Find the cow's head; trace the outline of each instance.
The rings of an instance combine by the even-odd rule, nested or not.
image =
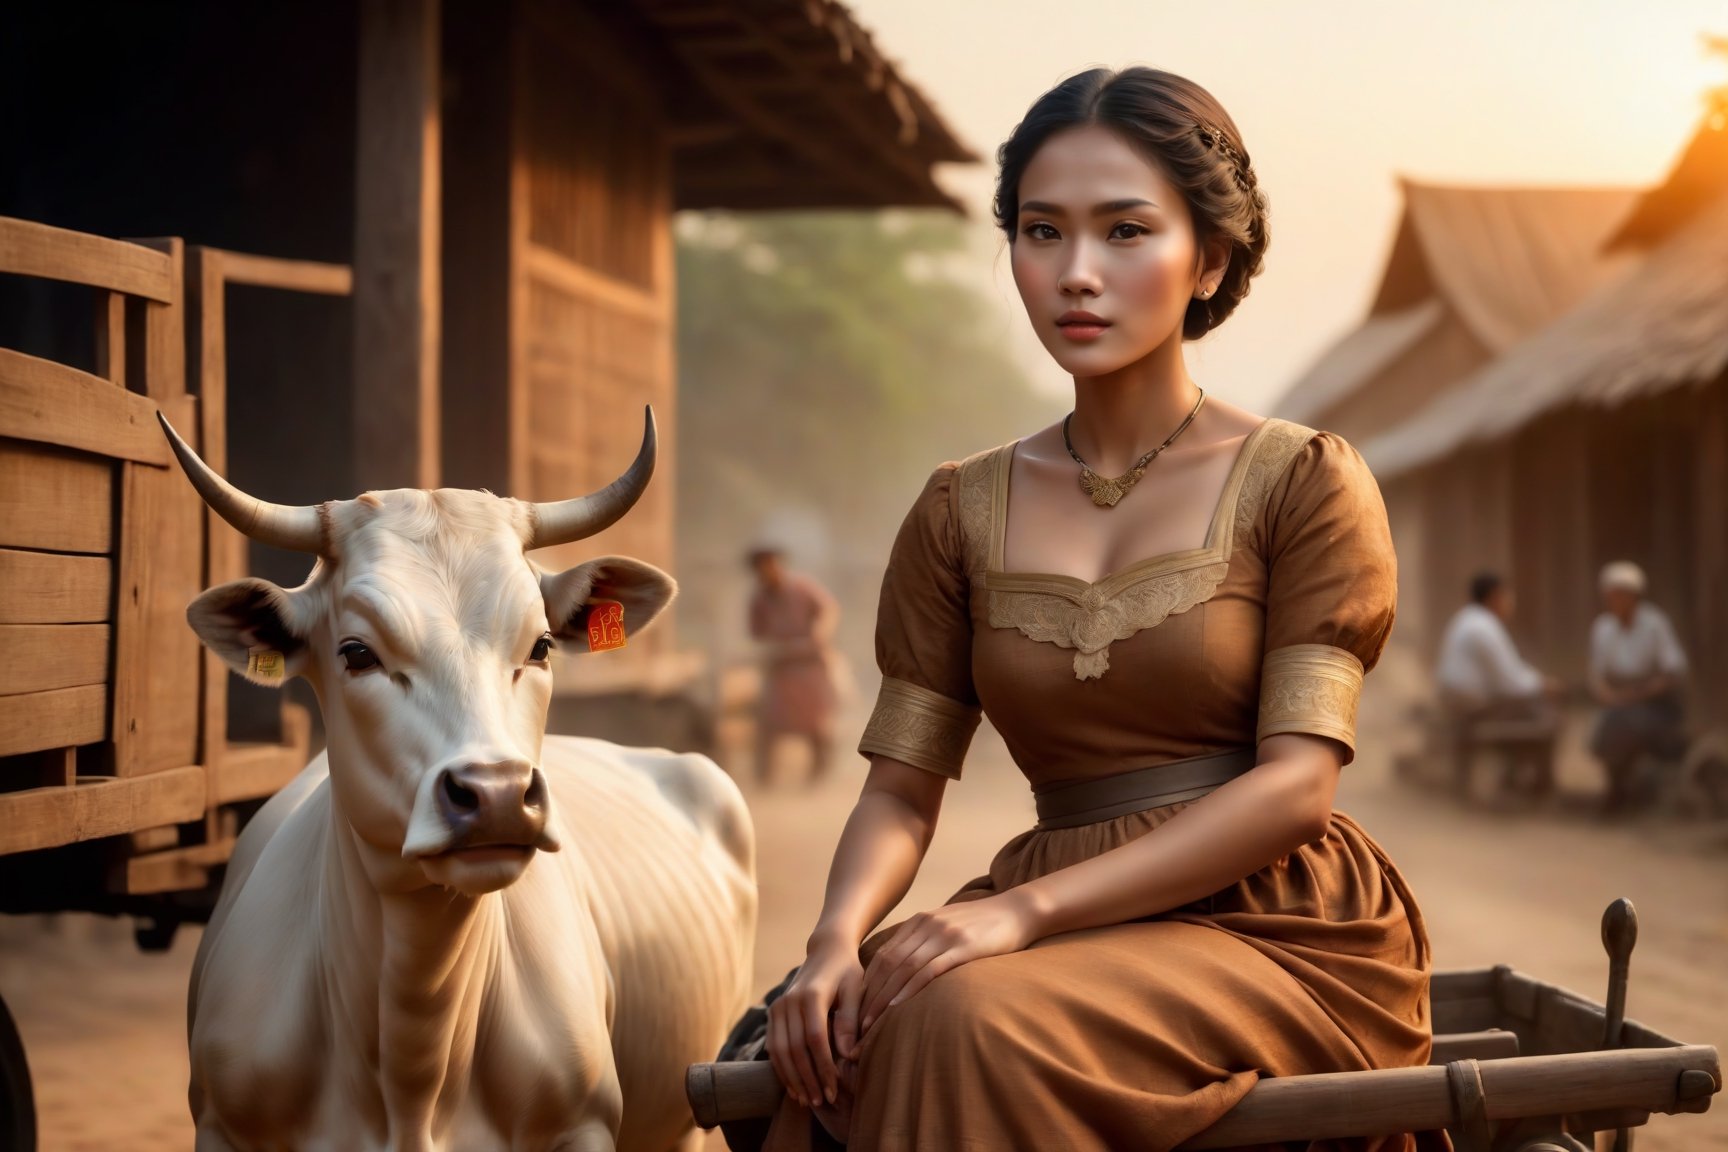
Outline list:
[[[655,465],[656,435],[650,410],[639,455],[624,476],[596,494],[555,503],[529,503],[469,490],[394,490],[305,508],[266,504],[224,482],[162,421],[180,463],[207,504],[242,533],[263,543],[317,554],[307,582],[290,590],[256,578],[209,589],[190,605],[187,618],[204,643],[241,675],[268,685],[305,675],[317,692],[328,732],[331,787],[373,879],[382,889],[399,891],[434,884],[472,894],[500,889],[520,877],[537,850],[558,850],[558,822],[539,762],[551,686],[548,652],[566,641],[587,650],[590,607],[606,600],[623,604],[625,625],[635,634],[671,600],[676,587],[663,571],[624,557],[602,557],[559,573],[544,573],[525,552],[594,535],[622,517],[643,492]]]

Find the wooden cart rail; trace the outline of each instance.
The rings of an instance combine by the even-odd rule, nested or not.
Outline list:
[[[1563,1149],[1577,1144],[1572,1134],[1625,1129],[1646,1123],[1651,1114],[1704,1112],[1723,1083],[1716,1050],[1708,1045],[1686,1045],[1624,1018],[1627,979],[1638,923],[1630,902],[1618,899],[1604,914],[1602,931],[1611,966],[1606,1006],[1505,967],[1435,973],[1430,985],[1434,1039],[1431,1061],[1426,1067],[1306,1075],[1262,1080],[1212,1126],[1179,1146],[1186,1150],[1449,1130],[1459,1152],[1487,1152],[1491,1149]],[[685,1087],[694,1118],[703,1128],[771,1116],[785,1094],[771,1065],[763,1059],[691,1065]],[[1498,1140],[1489,1126],[1500,1120]]]
[[[1256,1085],[1233,1110],[1206,1131],[1179,1146],[1195,1150],[1287,1141],[1382,1135],[1457,1127],[1462,1123],[1451,1079],[1456,1075],[1479,1076],[1488,1120],[1601,1114],[1604,1130],[1627,1119],[1619,1113],[1668,1114],[1705,1111],[1721,1080],[1716,1051],[1706,1045],[1654,1049],[1603,1051],[1478,1061],[1379,1071],[1318,1074],[1266,1080]],[[693,1064],[686,1085],[696,1122],[706,1129],[724,1122],[769,1116],[778,1106],[783,1090],[767,1061]]]
[[[0,857],[121,836],[106,894],[133,897],[202,888],[232,848],[237,820],[228,806],[269,796],[305,764],[310,720],[302,708],[285,707],[280,741],[234,744],[227,730],[227,669],[202,649],[184,621],[185,606],[204,588],[246,574],[245,543],[203,506],[173,465],[155,417],[159,411],[193,435],[206,460],[223,467],[226,408],[224,292],[230,283],[342,296],[352,289],[348,267],[185,247],[178,239],[124,242],[0,216],[0,273],[81,285],[95,295],[95,363],[92,371],[0,347]],[[64,318],[67,325],[89,323],[88,314]]]

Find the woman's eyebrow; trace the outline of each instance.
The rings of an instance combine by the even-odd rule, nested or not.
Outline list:
[[[1141,198],[1123,198],[1098,204],[1091,211],[1091,215],[1098,216],[1107,215],[1138,207],[1159,208],[1155,202]],[[1059,205],[1037,200],[1026,200],[1020,206],[1021,213],[1036,213],[1048,215],[1064,215],[1067,211]]]

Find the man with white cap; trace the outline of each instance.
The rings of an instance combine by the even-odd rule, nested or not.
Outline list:
[[[1616,561],[1603,567],[1598,584],[1605,610],[1594,622],[1591,635],[1590,688],[1604,709],[1591,741],[1591,750],[1604,765],[1608,778],[1607,811],[1619,811],[1635,800],[1633,773],[1641,756],[1667,758],[1684,754],[1686,743],[1682,689],[1688,660],[1665,613],[1644,599],[1646,580],[1641,567],[1629,561]]]

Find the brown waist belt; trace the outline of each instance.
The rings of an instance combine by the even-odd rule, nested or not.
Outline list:
[[[1034,796],[1039,820],[1035,827],[1038,831],[1091,824],[1123,815],[1198,798],[1255,767],[1256,749],[1248,748],[1180,760],[1100,778],[1055,786]]]

